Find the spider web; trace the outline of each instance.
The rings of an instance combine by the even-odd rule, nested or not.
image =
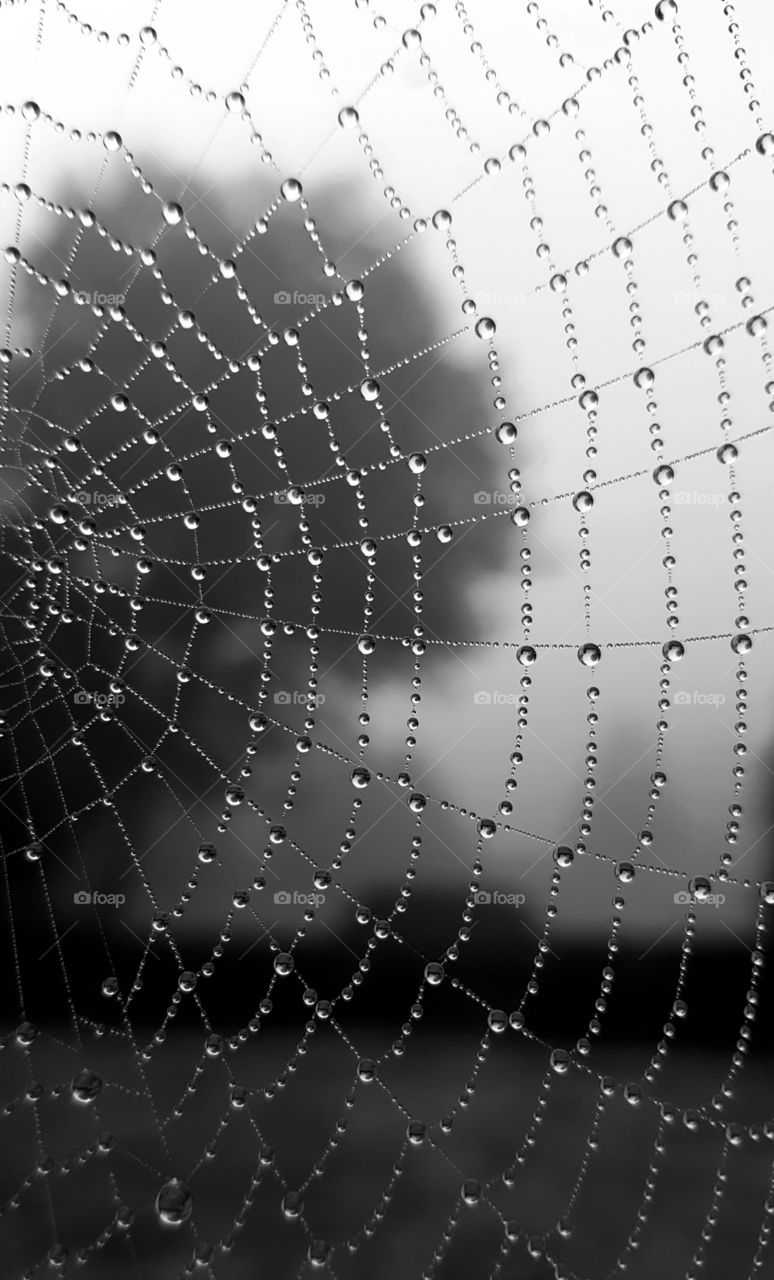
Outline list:
[[[607,1276],[652,1273],[660,1208],[700,1166],[711,1174],[673,1275],[713,1274],[714,1245],[743,1201],[756,1226],[733,1247],[738,1276],[770,1275],[773,1123],[741,1094],[762,999],[769,883],[739,868],[749,653],[773,628],[750,623],[740,456],[771,427],[733,414],[729,365],[746,342],[740,376],[772,394],[766,303],[748,264],[733,187],[766,183],[774,149],[733,5],[716,6],[751,120],[722,156],[713,147],[680,11],[665,0],[627,31],[611,7],[590,5],[603,58],[582,66],[539,4],[525,6],[535,50],[560,69],[569,92],[539,119],[521,105],[466,6],[424,5],[404,29],[365,4],[352,8],[353,44],[375,31],[382,53],[350,100],[339,91],[312,5],[283,3],[245,54],[239,88],[215,89],[191,77],[162,39],[163,0],[140,31],[99,30],[61,0],[0,12],[31,58],[66,25],[96,60],[109,50],[129,95],[160,70],[207,115],[206,144],[177,192],[152,148],[122,128],[77,128],[29,97],[3,107],[19,151],[1,191],[17,208],[6,258],[7,321],[3,359],[4,599],[6,981],[17,1007],[6,1042],[4,1228],[14,1276],[75,1271],[88,1275],[370,1275]],[[250,106],[254,83],[285,24],[298,23],[330,113],[330,137],[347,142],[390,213],[387,245],[353,275],[340,273],[305,175],[327,143],[294,170],[281,166]],[[527,316],[558,315],[569,372],[551,400],[510,411],[504,385],[510,372],[496,304],[481,306],[456,231],[466,207],[511,171],[540,273],[519,302]],[[731,664],[737,720],[725,753],[727,828],[697,874],[658,826],[674,789],[668,739],[677,666],[700,650],[719,681]],[[424,694],[438,659],[462,662],[482,652],[510,663],[508,774],[492,807],[443,790],[443,775],[423,760]],[[670,1077],[707,904],[735,894],[752,931],[746,980],[734,994],[737,1036],[720,1082]],[[682,910],[649,923],[653,945],[677,922],[682,932],[677,977],[644,1071],[603,1070],[604,1034],[618,983],[625,908],[650,881]],[[466,167],[441,206],[409,208],[366,125],[371,101],[405,62],[415,67]],[[595,791],[606,709],[605,666],[649,660],[648,792],[637,803],[645,818],[626,846],[603,840]],[[611,569],[594,534],[606,500],[651,487],[664,615],[645,635],[600,635],[596,598]],[[681,623],[675,480],[706,464],[722,476],[734,589],[724,625],[694,635]],[[584,1035],[563,1041],[544,1034],[537,1007],[564,906],[584,876],[615,891]],[[466,960],[497,888],[488,851],[501,843],[552,864],[530,962],[508,977],[509,1006]],[[530,818],[530,751],[539,757],[541,668],[584,694],[585,770],[571,827]],[[433,584],[443,595],[477,571],[464,552],[468,536],[520,563],[520,620],[498,639],[450,637],[429,622]],[[623,84],[651,158],[646,217],[617,223],[584,118],[613,79]],[[197,227],[204,159],[224,127],[244,130],[261,173],[261,211],[223,253]],[[380,358],[379,282],[424,254],[452,280],[463,321]],[[579,547],[581,623],[546,641],[540,617],[541,513],[571,508]],[[686,188],[665,163],[637,63],[651,49],[664,66],[676,62],[706,176]],[[644,232],[668,226],[693,290],[689,335],[676,349],[651,338]],[[451,433],[420,422],[416,386],[458,342],[468,343],[476,386],[486,385],[485,420]],[[431,51],[441,18],[464,40],[468,76],[519,139],[489,158],[457,111]],[[568,150],[602,235],[555,257],[543,189],[554,143]],[[584,289],[606,270],[628,302],[627,359],[592,381],[584,347]],[[517,466],[528,430],[565,421],[585,433],[581,465],[555,493],[535,488]],[[593,1272],[572,1253],[590,1196],[611,1197],[621,1170],[604,1162],[624,1138],[638,1154],[629,1198],[611,1214]],[[38,189],[31,176],[42,135],[56,149],[86,149],[97,180],[87,201]],[[648,464],[603,472],[605,407],[620,393],[648,428]],[[411,923],[419,886],[440,900],[448,882],[431,850],[467,857],[448,931],[437,951]],[[737,279],[731,310],[713,306],[692,207],[707,196]],[[460,514],[442,467],[493,448],[504,493]],[[684,368],[709,395],[696,447],[667,419],[659,387]],[[387,765],[370,739],[389,709],[380,691],[383,653],[407,713],[401,759]],[[409,856],[382,912],[375,867],[386,829]],[[360,683],[357,743],[340,737],[331,700],[353,697]],[[277,227],[283,276],[255,274]],[[435,1192],[415,1223],[412,1200],[431,1179]],[[340,365],[326,354],[323,330],[347,350]],[[369,1000],[388,1028],[389,1046],[366,1017]],[[120,168],[123,199],[102,198]],[[229,634],[229,661],[207,635]],[[351,683],[331,683],[340,662]],[[548,445],[559,462],[565,436]]]

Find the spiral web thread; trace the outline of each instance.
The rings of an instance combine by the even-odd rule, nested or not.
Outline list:
[[[720,1154],[710,1205],[686,1275],[695,1277],[710,1254],[735,1150],[774,1136],[774,1125],[756,1126],[729,1119],[727,1101],[745,1063],[755,1017],[767,908],[774,897],[768,884],[734,877],[732,853],[722,855],[716,874],[689,885],[695,901],[710,893],[718,882],[741,887],[756,899],[756,941],[739,1037],[717,1105],[699,1107],[683,1115],[642,1082],[617,1081],[598,1074],[587,1059],[590,1039],[579,1041],[577,1052],[545,1044],[530,1028],[529,999],[549,948],[554,904],[586,858],[611,863],[620,882],[620,892],[638,875],[670,876],[681,889],[687,875],[678,868],[647,861],[647,841],[622,863],[593,845],[593,807],[586,794],[577,844],[558,846],[557,833],[525,831],[510,820],[520,752],[530,750],[525,701],[520,712],[510,778],[496,818],[476,813],[449,798],[422,793],[410,780],[414,734],[421,734],[419,700],[412,707],[405,772],[396,778],[351,758],[317,732],[318,595],[312,597],[309,623],[274,616],[271,579],[290,558],[312,565],[314,593],[323,591],[326,559],[349,549],[367,566],[364,630],[336,628],[364,654],[364,708],[367,706],[368,659],[377,643],[409,646],[415,656],[416,689],[428,647],[481,646],[428,633],[418,607],[411,637],[379,632],[373,625],[372,588],[378,579],[379,545],[384,538],[406,541],[414,551],[415,583],[421,583],[422,555],[428,544],[449,547],[477,520],[510,519],[520,546],[525,604],[521,636],[499,646],[513,648],[523,669],[538,664],[542,648],[575,650],[582,663],[594,669],[606,650],[633,644],[664,649],[657,698],[668,698],[669,677],[684,648],[694,643],[730,647],[737,663],[738,713],[746,708],[744,656],[771,626],[750,626],[746,618],[743,533],[736,460],[741,443],[771,428],[735,435],[728,406],[726,346],[742,340],[755,342],[763,382],[772,378],[765,316],[772,310],[755,297],[734,214],[732,174],[742,166],[759,165],[762,183],[774,155],[774,137],[766,131],[741,32],[732,5],[723,5],[729,39],[752,120],[740,151],[723,162],[714,155],[676,6],[662,0],[651,19],[626,32],[614,10],[598,4],[600,29],[611,53],[598,67],[578,71],[576,91],[541,120],[528,119],[479,40],[461,0],[447,14],[466,36],[472,57],[471,74],[518,123],[521,139],[506,156],[482,161],[480,175],[424,219],[387,186],[386,201],[410,229],[355,282],[337,278],[312,219],[300,174],[282,173],[250,114],[250,79],[261,57],[271,57],[271,39],[279,24],[300,21],[313,58],[309,58],[332,91],[332,124],[350,131],[378,183],[392,180],[382,172],[359,114],[367,115],[368,93],[385,75],[377,68],[355,108],[342,100],[317,41],[312,6],[285,1],[269,25],[237,91],[202,88],[175,64],[154,26],[162,21],[162,0],[138,34],[97,31],[63,3],[42,3],[31,37],[38,45],[66,21],[96,47],[114,42],[127,50],[127,94],[141,80],[144,60],[157,56],[193,95],[211,102],[214,122],[236,115],[250,133],[260,159],[276,179],[277,198],[225,261],[208,248],[176,201],[163,201],[148,182],[146,194],[158,201],[158,232],[151,245],[131,245],[112,236],[98,214],[55,206],[25,183],[35,137],[44,129],[68,136],[73,145],[105,149],[90,207],[95,207],[107,166],[126,163],[137,182],[148,181],[119,133],[75,134],[32,101],[5,106],[6,115],[17,114],[25,135],[23,173],[5,178],[4,197],[18,200],[16,241],[8,250],[6,349],[3,354],[2,411],[7,425],[14,411],[14,374],[27,361],[39,362],[41,382],[31,408],[21,410],[20,437],[4,436],[4,461],[25,479],[16,492],[16,509],[3,530],[5,547],[20,577],[5,600],[6,740],[14,758],[6,786],[18,773],[31,839],[23,847],[4,850],[4,873],[13,948],[16,951],[8,866],[19,859],[35,864],[62,967],[75,1045],[70,1047],[73,1084],[53,1093],[72,1092],[99,1120],[100,1093],[112,1083],[92,1077],[83,1036],[95,1027],[79,1010],[78,985],[69,980],[49,884],[49,843],[65,832],[80,856],[78,825],[91,810],[106,810],[147,892],[149,928],[136,978],[146,977],[153,939],[164,938],[181,972],[166,1015],[147,1049],[140,1048],[131,1016],[139,999],[140,983],[119,992],[108,977],[104,995],[122,1003],[122,1022],[109,1032],[134,1054],[142,1083],[138,1096],[148,1103],[158,1131],[159,1165],[148,1165],[160,1186],[157,1209],[191,1234],[189,1260],[180,1273],[225,1275],[240,1233],[261,1190],[281,1204],[286,1218],[297,1224],[300,1276],[307,1270],[357,1276],[357,1257],[364,1243],[389,1225],[389,1211],[400,1178],[418,1146],[452,1172],[459,1188],[435,1252],[417,1263],[416,1274],[442,1275],[468,1208],[488,1214],[500,1244],[488,1273],[494,1278],[515,1274],[516,1260],[536,1260],[557,1278],[574,1273],[557,1256],[589,1172],[593,1167],[602,1125],[615,1098],[655,1111],[659,1119],[641,1206],[607,1276],[626,1271],[636,1257],[677,1120],[691,1133],[716,1133]],[[396,1055],[411,1064],[411,1022],[408,1010],[432,1001],[433,988],[447,982],[478,1009],[482,1039],[464,1094],[441,1123],[414,1116],[381,1076],[382,1062],[365,1057],[339,1020],[338,1009],[352,996],[352,985],[332,998],[311,1002],[310,1022],[274,1086],[253,1091],[237,1084],[231,1063],[239,1064],[240,1036],[227,1046],[207,1013],[199,974],[188,971],[173,936],[169,915],[160,911],[121,815],[122,782],[109,786],[89,745],[89,730],[100,720],[116,724],[136,750],[134,774],[156,778],[155,750],[173,732],[182,735],[225,788],[226,813],[212,816],[223,834],[235,807],[251,808],[267,829],[267,857],[277,845],[303,858],[321,889],[342,895],[363,922],[373,927],[365,956],[389,940],[389,946],[410,947],[400,933],[401,897],[389,920],[374,928],[367,905],[337,881],[342,859],[320,866],[315,851],[292,840],[280,814],[266,813],[258,798],[261,785],[240,769],[270,732],[298,739],[291,784],[303,770],[304,756],[323,751],[350,771],[356,792],[349,827],[354,831],[362,803],[359,792],[375,785],[389,787],[416,816],[409,890],[419,855],[424,813],[439,805],[476,826],[478,840],[472,881],[463,905],[463,923],[474,924],[485,842],[497,832],[517,833],[555,851],[551,906],[520,1004],[510,1013],[493,1008],[453,974],[460,939],[439,959],[422,955],[423,980],[408,1007]],[[256,565],[264,607],[258,614],[235,610],[231,617],[259,625],[265,679],[258,701],[242,703],[249,737],[235,764],[213,760],[178,718],[187,685],[199,683],[224,698],[234,699],[196,664],[196,634],[212,620],[204,575],[196,578],[199,600],[189,611],[190,632],[181,664],[154,645],[175,691],[173,714],[154,708],[166,723],[158,742],[150,749],[122,724],[120,709],[73,713],[80,668],[53,658],[56,632],[79,620],[124,642],[119,669],[103,673],[113,694],[130,700],[133,656],[147,644],[142,637],[142,610],[125,608],[122,623],[102,603],[100,555],[130,557],[137,564],[134,592],[113,591],[124,604],[153,600],[152,566],[165,563],[187,570],[202,564],[207,574],[221,574],[228,563],[200,560],[198,528],[226,507],[254,516],[266,493],[250,500],[242,488],[233,454],[238,443],[263,436],[288,480],[283,491],[297,510],[301,547],[274,553],[264,544],[260,518],[251,520],[251,545],[244,557]],[[591,588],[584,587],[586,644],[541,644],[533,640],[529,601],[530,514],[536,505],[571,499],[580,518],[581,569],[590,569],[594,497],[610,485],[647,484],[652,474],[664,522],[665,639],[594,643]],[[353,1086],[342,1112],[357,1110],[361,1095],[379,1089],[402,1119],[405,1136],[395,1155],[394,1168],[368,1221],[345,1241],[324,1239],[304,1207],[306,1185],[290,1186],[267,1147],[253,1111],[258,1096],[286,1083],[308,1051],[312,1060],[322,1024],[352,1055]],[[664,57],[677,56],[685,72],[685,109],[691,111],[707,162],[707,184],[716,195],[729,245],[739,261],[739,319],[719,333],[713,327],[711,306],[698,306],[696,341],[681,351],[659,354],[644,337],[638,305],[636,234],[661,217],[677,223],[698,296],[702,296],[702,265],[690,234],[690,197],[661,160],[637,76],[637,49],[641,41],[662,41]],[[556,293],[574,373],[571,389],[552,403],[533,408],[511,420],[501,391],[495,322],[479,315],[453,237],[455,207],[476,187],[512,164],[520,174],[540,255],[545,260],[546,282],[536,290]],[[520,498],[518,506],[428,527],[421,522],[423,476],[435,453],[495,434],[512,466],[518,455],[515,425],[577,402],[588,436],[587,459],[595,458],[599,398],[607,388],[633,379],[651,420],[654,465],[598,483],[591,467],[576,491]],[[231,1100],[211,1143],[216,1150],[235,1114],[246,1114],[255,1144],[255,1173],[228,1230],[215,1242],[202,1241],[197,1230],[196,1174],[200,1163],[178,1180],[169,1121],[160,1116],[145,1075],[146,1062],[163,1052],[181,1000],[194,1001],[207,1046],[190,1080],[196,1088],[210,1058],[218,1059]],[[384,461],[357,472],[349,467],[328,423],[332,399],[361,396],[369,410],[382,415],[382,386],[398,368],[416,361],[419,367],[469,330],[485,351],[495,392],[493,420],[455,439],[409,454],[396,445],[385,419]],[[309,373],[303,361],[304,332],[334,305],[357,309],[362,370],[359,380],[335,389],[304,386],[315,417],[327,425],[335,464],[305,488],[319,490],[348,486],[355,492],[363,537],[322,545],[312,541],[302,491],[284,463],[281,441],[286,422],[309,422],[307,406],[274,419],[268,397],[262,394],[261,361],[270,346],[285,342],[297,355],[301,385]],[[669,522],[670,484],[676,467],[715,453],[723,465],[732,507],[731,534],[737,599],[733,625],[725,633],[678,638],[677,591]],[[230,357],[201,333],[206,350],[224,367],[208,384],[194,388],[178,372],[165,346],[176,326],[197,329],[195,314],[179,309],[170,296],[173,315],[169,330],[158,336],[141,332],[131,320],[134,283],[149,273],[160,291],[169,289],[155,255],[164,235],[184,235],[213,263],[215,281],[234,281],[234,304],[247,310],[259,336],[249,356]],[[460,286],[464,325],[384,369],[368,351],[368,280],[421,234],[442,236]],[[545,1050],[545,1069],[531,1120],[504,1175],[481,1183],[450,1152],[446,1140],[455,1120],[473,1100],[478,1078],[499,1036],[520,1037]],[[559,1077],[581,1072],[599,1087],[587,1148],[556,1232],[529,1238],[517,1212],[505,1213],[496,1186],[512,1186],[540,1140],[540,1128]],[[604,192],[593,168],[593,145],[580,126],[584,97],[601,91],[611,76],[625,76],[654,161],[665,202],[638,226],[621,230],[604,204]],[[296,316],[284,333],[271,330],[260,318],[260,302],[238,283],[240,258],[285,204],[292,206],[320,256],[323,279],[332,281],[325,301]],[[577,130],[591,200],[608,242],[575,265],[556,263],[544,244],[539,185],[531,177],[532,152],[547,145],[553,129]],[[574,285],[611,254],[619,264],[632,306],[633,364],[591,387],[584,375],[572,304]],[[57,367],[55,353],[45,348],[54,320],[64,307],[84,304],[71,278],[82,245],[95,235],[139,262],[133,269],[123,305],[91,308],[103,322],[76,366]],[[657,426],[659,366],[699,347],[707,353],[707,378],[715,378],[720,440],[678,458]],[[100,1137],[72,1154],[81,1164],[104,1156],[115,1212],[97,1236],[73,1250],[49,1198],[48,1243],[26,1275],[93,1264],[117,1235],[135,1259],[135,1210],[125,1202],[112,1164],[114,1142]],[[299,929],[290,948],[279,949],[258,897],[264,881],[237,897],[222,930],[227,938],[235,910],[248,908],[261,946],[273,953],[273,974],[244,1038],[271,1027],[271,999],[277,983],[297,982],[307,994],[302,940],[313,926],[313,912]],[[62,812],[38,830],[25,791],[39,763],[20,758],[14,744],[14,730],[25,722],[35,724],[45,707],[60,704],[69,721],[69,734],[52,744],[39,729],[40,756],[59,788]],[[285,634],[308,640],[310,694],[303,734],[276,714],[268,700],[273,646]],[[14,1213],[43,1172],[51,1183],[62,1172],[46,1155],[41,1091],[32,1072],[49,1036],[25,1018],[24,974],[16,965],[21,1024],[5,1043],[23,1050],[29,1062],[28,1100],[35,1114],[37,1165],[4,1206],[4,1216]],[[409,526],[371,538],[363,486],[372,471],[406,467],[419,499]],[[24,249],[25,208],[37,204],[74,221],[76,229],[64,273],[55,279],[35,267],[33,251]],[[447,97],[429,52],[436,6],[423,5],[415,26],[397,34],[390,65],[398,59],[415,58],[442,103],[450,126],[472,154],[481,152]],[[75,436],[37,409],[45,389],[57,380],[65,396],[68,380],[77,370],[100,380],[104,398]],[[37,351],[15,347],[12,306],[20,273],[27,273],[54,294],[48,326]],[[230,431],[226,440],[210,412],[211,395],[245,368],[254,376],[261,424]],[[175,378],[179,401],[154,421],[132,401],[132,383],[154,359]],[[224,502],[195,503],[184,470],[196,458],[213,455],[229,466],[233,496]],[[87,459],[80,485],[98,477],[120,497],[120,504],[78,525],[68,462],[74,454]],[[100,365],[100,343],[112,326],[123,328],[143,354],[127,383],[120,385]],[[77,809],[69,807],[58,777],[58,758],[74,742],[100,794]],[[131,410],[143,425],[138,433],[102,456],[94,433],[88,432],[100,415]],[[740,1262],[738,1276],[767,1274],[774,1191],[770,1183],[753,1254]],[[165,441],[165,428],[186,413],[218,441],[207,440],[178,455]],[[133,499],[150,485],[172,485],[176,510],[150,519],[138,520]],[[189,561],[167,557],[154,547],[154,533],[168,522],[185,525],[193,549]],[[542,48],[571,71],[574,59],[535,2],[527,6]],[[744,783],[743,742],[734,743],[728,846],[736,844]],[[613,918],[598,1002],[588,1036],[599,1035],[605,996],[611,992],[620,918]],[[665,724],[659,722],[647,824],[650,826],[665,789]],[[109,468],[118,461],[128,475],[137,450],[155,450],[159,463],[149,477],[123,487]],[[695,925],[695,905],[688,906],[673,1014],[679,1018]],[[177,797],[183,819],[193,825],[200,864],[216,858],[206,833],[186,813],[186,799]],[[668,1041],[660,1044],[642,1078],[653,1086],[661,1069]],[[346,1137],[335,1127],[318,1163],[317,1174]],[[89,550],[92,575],[71,569],[70,552]],[[352,21],[389,25],[365,5],[353,8]],[[208,871],[196,869],[182,903],[198,892]],[[44,426],[58,438],[52,449],[35,443]],[[49,515],[41,520],[25,494],[44,499]],[[358,966],[353,982],[367,984],[368,965]],[[216,943],[209,967],[217,966],[224,947]],[[21,1100],[6,1099],[6,1122]],[[294,806],[295,786],[289,784],[286,813]],[[519,494],[518,472],[510,472],[512,491]]]

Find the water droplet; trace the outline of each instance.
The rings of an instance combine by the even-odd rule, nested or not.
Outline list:
[[[281,952],[275,956],[273,967],[278,976],[283,977],[289,976],[293,972],[295,963],[293,957],[289,953]]]
[[[652,474],[654,482],[661,487],[668,486],[674,479],[674,470],[669,464],[663,464],[654,469]]]
[[[283,199],[289,202],[295,202],[299,200],[303,194],[302,184],[296,178],[290,178],[283,182],[280,190]]]
[[[746,654],[751,650],[753,642],[751,637],[744,633],[739,633],[732,638],[731,643],[732,651],[737,654]]]
[[[208,842],[204,842],[199,845],[197,857],[202,864],[208,864],[214,862],[217,857],[217,850],[214,844]]]
[[[490,317],[482,317],[476,322],[475,329],[476,336],[483,340],[489,340],[496,334],[496,325],[494,320]]]
[[[415,474],[419,474],[423,473],[427,465],[427,459],[425,455],[421,453],[412,453],[407,459],[407,464],[411,472]]]
[[[587,491],[582,491],[575,494],[572,501],[574,509],[579,512],[584,512],[589,510],[593,507],[594,501],[592,494]]]
[[[327,1267],[331,1256],[332,1249],[325,1241],[316,1239],[310,1243],[307,1252],[307,1257],[313,1270],[319,1270]]]
[[[375,652],[376,642],[373,636],[368,634],[365,634],[360,636],[357,643],[360,653],[367,656]]]
[[[444,979],[445,973],[443,965],[438,962],[429,962],[425,968],[425,978],[429,985],[436,986],[440,985]]]
[[[578,660],[585,666],[592,667],[596,665],[601,659],[602,654],[599,646],[592,643],[584,643],[577,651]]]
[[[170,225],[177,225],[183,220],[183,208],[177,202],[165,202],[162,207],[162,214],[165,221]]]
[[[570,866],[574,860],[574,852],[569,846],[558,846],[553,853],[553,858],[555,863],[562,868],[566,868]]]
[[[352,772],[351,777],[352,783],[357,789],[362,789],[368,786],[371,780],[371,775],[369,770],[364,767],[356,767]]]
[[[635,870],[632,864],[628,862],[621,862],[616,865],[615,873],[618,880],[624,883],[629,883],[634,880]]]
[[[115,152],[121,149],[122,143],[122,137],[117,131],[109,131],[104,135],[103,142],[105,149],[109,152]]]
[[[359,115],[357,110],[351,106],[346,106],[339,111],[338,116],[338,123],[343,129],[350,130],[356,128],[359,123]]]
[[[479,1203],[481,1195],[481,1185],[476,1179],[467,1179],[463,1184],[461,1194],[463,1202],[469,1206],[474,1206]]]
[[[89,1104],[97,1098],[102,1088],[102,1079],[88,1068],[84,1068],[74,1076],[71,1082],[71,1090],[73,1098],[81,1104]]]
[[[282,1210],[285,1217],[291,1220],[297,1219],[303,1211],[303,1198],[300,1192],[291,1190],[284,1195],[282,1202]]]
[[[565,1049],[559,1048],[552,1049],[549,1060],[552,1070],[558,1074],[564,1074],[568,1072],[570,1065],[570,1054]]]
[[[359,1080],[364,1083],[372,1083],[376,1076],[376,1064],[374,1060],[366,1058],[359,1061],[357,1072]]]
[[[484,839],[491,839],[496,835],[497,829],[497,824],[491,819],[487,818],[483,818],[478,820],[477,828],[479,835]]]
[[[380,383],[376,379],[368,378],[361,382],[360,387],[360,393],[364,400],[369,401],[374,401],[379,397],[381,389]]]
[[[683,644],[677,640],[670,640],[663,645],[662,650],[662,655],[667,661],[674,662],[678,661],[684,656],[685,650]]]
[[[537,659],[537,652],[533,647],[528,645],[519,647],[516,655],[518,663],[523,666],[529,666],[534,664]]]
[[[503,1010],[497,1009],[492,1009],[488,1015],[487,1022],[490,1029],[497,1034],[501,1034],[507,1029],[508,1023],[508,1019],[507,1015]]]
[[[179,1226],[190,1218],[193,1207],[193,1198],[190,1190],[186,1183],[177,1178],[173,1178],[162,1186],[156,1197],[155,1206],[160,1220],[166,1225]]]
[[[500,443],[507,444],[513,443],[517,437],[517,427],[511,422],[503,422],[498,427],[496,433],[496,437]]]

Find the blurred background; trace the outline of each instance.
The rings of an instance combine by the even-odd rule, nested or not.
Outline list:
[[[278,4],[65,5],[2,5],[3,419],[1,442],[3,986],[4,1251],[9,1275],[37,1276],[45,1265],[95,1276],[518,1276],[750,1274],[769,1204],[771,996],[765,950],[772,862],[770,363],[765,317],[772,299],[770,92],[764,59],[774,20],[766,6],[567,5]]]

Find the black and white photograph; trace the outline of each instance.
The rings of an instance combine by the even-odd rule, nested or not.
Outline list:
[[[774,1280],[774,344],[774,5],[758,0],[0,0],[0,1280]]]

